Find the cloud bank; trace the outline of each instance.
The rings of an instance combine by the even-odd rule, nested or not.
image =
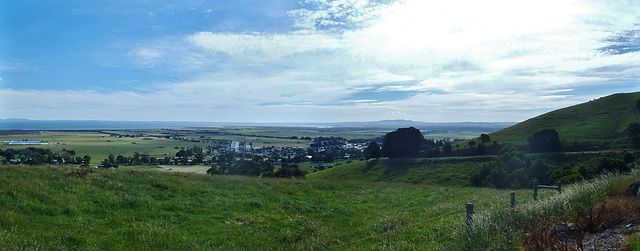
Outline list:
[[[137,86],[135,91],[70,90],[66,91],[0,89],[4,109],[0,110],[0,117],[26,117],[44,119],[99,119],[288,122],[326,122],[393,119],[408,119],[424,121],[521,121],[541,113],[617,92],[638,91],[640,75],[640,18],[640,4],[593,1],[509,1],[505,0],[436,2],[416,0],[387,1],[349,0],[306,0],[283,16],[291,20],[292,26],[278,32],[203,30],[183,35],[179,34],[125,44],[126,52],[117,64],[135,68],[161,71],[165,74],[179,76],[172,80]]]

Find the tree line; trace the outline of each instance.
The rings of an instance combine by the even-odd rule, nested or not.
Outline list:
[[[4,150],[0,150],[0,156],[3,156],[5,159],[3,164],[11,163],[14,164],[26,164],[30,165],[51,164],[84,164],[88,165],[92,159],[89,155],[85,155],[82,157],[78,156],[74,157],[71,155],[75,155],[75,151],[64,149],[62,154],[53,152],[49,149],[46,149],[31,147],[23,149],[15,149],[11,148]]]

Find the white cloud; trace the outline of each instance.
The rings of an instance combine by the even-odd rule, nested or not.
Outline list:
[[[340,40],[324,34],[316,33],[302,33],[280,34],[271,35],[267,34],[219,34],[208,32],[198,32],[190,37],[190,41],[197,47],[213,52],[221,52],[233,56],[242,56],[256,59],[262,57],[267,56],[271,59],[283,57],[301,53],[314,53],[341,48]]]
[[[616,44],[609,38],[638,28],[640,4],[633,2],[625,4],[597,1],[561,0],[523,1],[496,0],[480,1],[438,1],[404,0],[386,4],[365,0],[306,0],[300,9],[289,12],[296,30],[277,33],[256,32],[222,33],[202,31],[178,38],[169,36],[155,41],[138,42],[126,51],[130,62],[139,67],[172,71],[192,77],[147,87],[144,94],[129,92],[100,93],[96,92],[55,92],[20,90],[1,90],[0,95],[13,114],[27,113],[51,116],[76,109],[80,118],[118,117],[123,114],[143,119],[242,121],[344,121],[398,118],[433,121],[513,121],[522,120],[545,111],[593,99],[584,89],[600,89],[604,92],[621,90],[638,91],[628,85],[640,79],[640,53],[631,51],[615,55],[599,49]],[[382,98],[374,95],[395,92],[408,92],[407,98]]]

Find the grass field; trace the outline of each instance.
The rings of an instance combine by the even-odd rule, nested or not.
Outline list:
[[[419,184],[444,185],[449,186],[470,186],[470,182],[469,177],[484,164],[488,164],[495,161],[495,157],[456,157],[454,158],[426,159],[373,159],[366,161],[355,161],[347,163],[319,172],[308,174],[306,178],[313,179],[338,180],[350,180],[396,182]]]
[[[206,171],[211,168],[211,166],[199,165],[189,165],[185,166],[181,165],[159,165],[157,169],[152,169],[155,170],[165,172],[178,172],[191,173],[202,174],[206,174]]]
[[[225,250],[258,249],[285,249],[289,250],[334,248],[352,250],[393,248],[398,249],[449,249],[455,233],[464,227],[464,205],[469,202],[475,203],[477,210],[506,208],[509,202],[509,191],[502,190],[350,181],[268,179],[159,172],[155,171],[103,170],[83,174],[73,169],[2,166],[0,172],[0,249],[88,250],[155,249]],[[531,191],[517,191],[518,200],[523,203],[531,199]]]
[[[617,94],[605,97],[585,103],[553,111],[528,120],[511,127],[490,134],[492,139],[502,143],[506,142],[522,144],[527,142],[527,139],[536,132],[543,129],[556,129],[562,141],[597,141],[609,141],[614,140],[620,134],[622,134],[628,125],[633,122],[638,122],[638,115],[634,107],[636,100],[640,99],[640,92],[635,93]]]
[[[175,156],[175,152],[179,151],[174,147],[191,147],[198,145],[205,148],[207,144],[182,141],[172,139],[154,138],[150,140],[146,140],[142,138],[121,138],[109,137],[109,134],[99,132],[81,131],[39,131],[31,134],[5,135],[0,136],[0,140],[37,140],[49,143],[50,145],[34,146],[40,148],[49,149],[54,152],[62,152],[62,149],[73,150],[76,152],[76,156],[81,156],[88,155],[92,157],[92,164],[98,164],[110,154],[128,156],[133,156],[134,152],[146,153],[152,156],[160,157],[167,156]],[[0,149],[7,149],[9,148],[18,149],[30,147],[35,147],[28,145],[0,145]],[[55,143],[61,143],[58,145],[52,145]]]

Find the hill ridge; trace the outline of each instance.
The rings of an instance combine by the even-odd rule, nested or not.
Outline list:
[[[635,109],[633,105],[634,101],[640,99],[640,92],[633,93],[618,93],[606,96],[583,103],[559,109],[539,115],[512,126],[500,130],[490,134],[491,138],[501,143],[526,143],[527,139],[537,131],[544,129],[553,129],[557,130],[562,141],[610,141],[622,134],[630,123],[638,121]]]

